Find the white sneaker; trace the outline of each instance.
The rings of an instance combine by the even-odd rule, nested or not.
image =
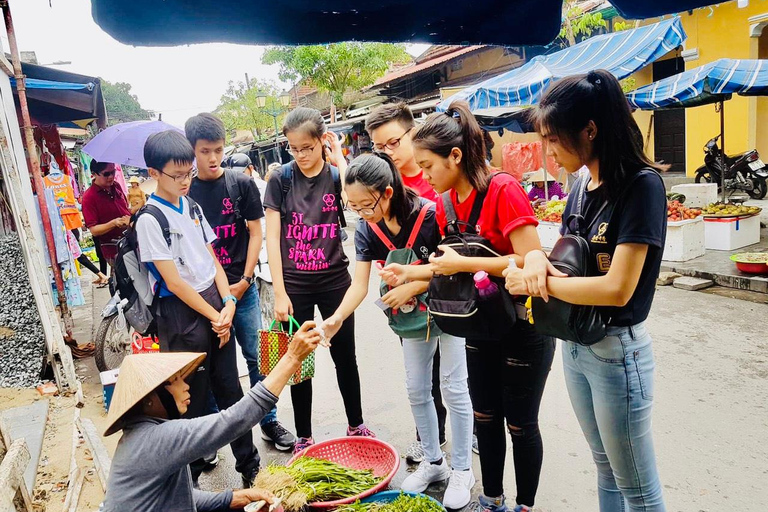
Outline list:
[[[437,465],[433,464],[426,460],[420,463],[416,471],[407,477],[403,482],[401,486],[402,490],[408,492],[415,492],[420,493],[427,489],[430,484],[448,479],[451,475],[451,471],[446,462],[444,455],[442,464]]]
[[[467,505],[471,499],[471,491],[475,483],[475,478],[472,469],[462,471],[452,470],[449,483],[443,497],[443,505],[449,509],[461,509]]]

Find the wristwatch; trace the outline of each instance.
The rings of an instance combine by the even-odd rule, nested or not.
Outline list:
[[[250,286],[253,283],[254,277],[252,276],[241,275],[241,280],[245,280]]]
[[[231,294],[222,298],[222,301],[225,306],[228,301],[232,301],[235,306],[237,304],[237,300],[235,296]]]

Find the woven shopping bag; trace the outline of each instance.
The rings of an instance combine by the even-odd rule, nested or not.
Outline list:
[[[300,327],[297,321],[291,316],[288,323],[288,332],[284,331],[281,323],[276,320],[273,320],[268,330],[259,330],[259,339],[258,362],[259,372],[263,375],[268,375],[275,367],[281,358],[287,353],[289,345],[293,337],[294,327],[297,331]],[[313,351],[306,357],[301,366],[289,380],[287,385],[292,385],[297,384],[314,377],[315,369],[315,355]]]

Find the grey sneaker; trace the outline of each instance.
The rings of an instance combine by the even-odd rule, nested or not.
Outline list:
[[[411,464],[417,464],[421,463],[424,459],[425,454],[424,453],[423,447],[420,441],[415,441],[406,449],[406,461]]]
[[[473,434],[472,441],[472,450],[474,453],[479,455],[479,447],[478,443],[477,436]]]

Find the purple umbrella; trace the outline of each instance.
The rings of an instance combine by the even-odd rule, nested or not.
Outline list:
[[[108,128],[98,134],[87,144],[83,147],[83,151],[99,162],[107,162],[133,166],[141,168],[146,168],[143,152],[146,140],[150,135],[167,130],[174,130],[184,134],[184,131],[177,127],[161,121],[135,121],[115,125]]]

